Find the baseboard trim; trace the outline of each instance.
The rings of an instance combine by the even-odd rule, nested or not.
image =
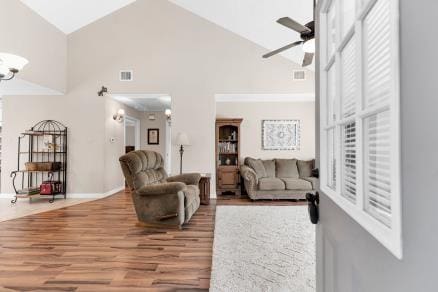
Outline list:
[[[67,198],[88,199],[97,199],[104,198],[119,192],[125,189],[124,185],[111,190],[104,193],[79,193],[67,194]]]
[[[111,190],[104,193],[67,193],[67,198],[78,199],[99,199],[104,198],[119,192],[125,189],[125,188],[126,187],[122,186]],[[0,195],[0,199],[12,199],[15,195],[16,194],[5,193],[1,193]]]
[[[217,199],[217,194],[215,193],[211,193],[210,196],[211,199]]]

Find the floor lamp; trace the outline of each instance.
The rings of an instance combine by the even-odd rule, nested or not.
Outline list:
[[[180,174],[182,174],[182,166],[183,160],[184,146],[189,146],[190,144],[190,142],[187,134],[183,132],[178,133],[176,143],[176,144],[180,146],[179,153],[180,151]]]

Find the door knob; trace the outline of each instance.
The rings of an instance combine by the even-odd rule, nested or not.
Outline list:
[[[306,195],[306,199],[308,203],[308,209],[310,220],[312,224],[317,224],[319,220],[319,194],[317,191],[315,194],[311,193],[307,193]]]

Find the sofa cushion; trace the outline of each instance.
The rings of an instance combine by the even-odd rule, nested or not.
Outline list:
[[[281,179],[275,178],[261,178],[259,181],[259,189],[262,190],[285,190],[285,184]]]
[[[314,167],[314,160],[305,161],[303,160],[298,160],[297,163],[298,168],[299,172],[299,176],[300,178],[307,177],[311,177],[312,175],[312,170]]]
[[[299,176],[297,164],[297,160],[295,159],[276,159],[276,177],[280,178],[299,178]]]
[[[297,178],[281,178],[281,179],[285,184],[286,189],[289,190],[312,190],[312,183],[306,180]]]
[[[262,162],[264,166],[267,176],[267,177],[271,177],[271,178],[275,177],[275,160],[271,159],[273,160],[262,160]]]
[[[312,186],[313,189],[315,190],[319,188],[319,179],[315,177],[304,177],[301,179],[311,182]]]
[[[261,160],[259,159],[247,158],[246,161],[247,165],[252,168],[255,172],[257,176],[257,178],[263,178],[267,177],[267,174],[264,166]]]

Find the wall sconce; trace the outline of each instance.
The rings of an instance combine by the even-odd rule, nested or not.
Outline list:
[[[157,120],[156,119],[155,114],[151,114],[148,116],[148,120],[153,121]]]
[[[104,96],[105,93],[108,93],[108,89],[106,87],[102,86],[102,87],[98,92],[98,96]]]
[[[113,117],[114,120],[120,123],[123,122],[124,118],[125,112],[123,109],[119,109],[117,113],[118,114],[114,114]]]
[[[5,53],[0,53],[0,81],[5,80],[9,80],[13,79],[18,72],[24,68],[24,67],[28,62],[28,60],[22,57],[16,55]]]
[[[171,120],[171,111],[170,109],[166,109],[165,112],[166,117],[169,124],[170,126]]]

